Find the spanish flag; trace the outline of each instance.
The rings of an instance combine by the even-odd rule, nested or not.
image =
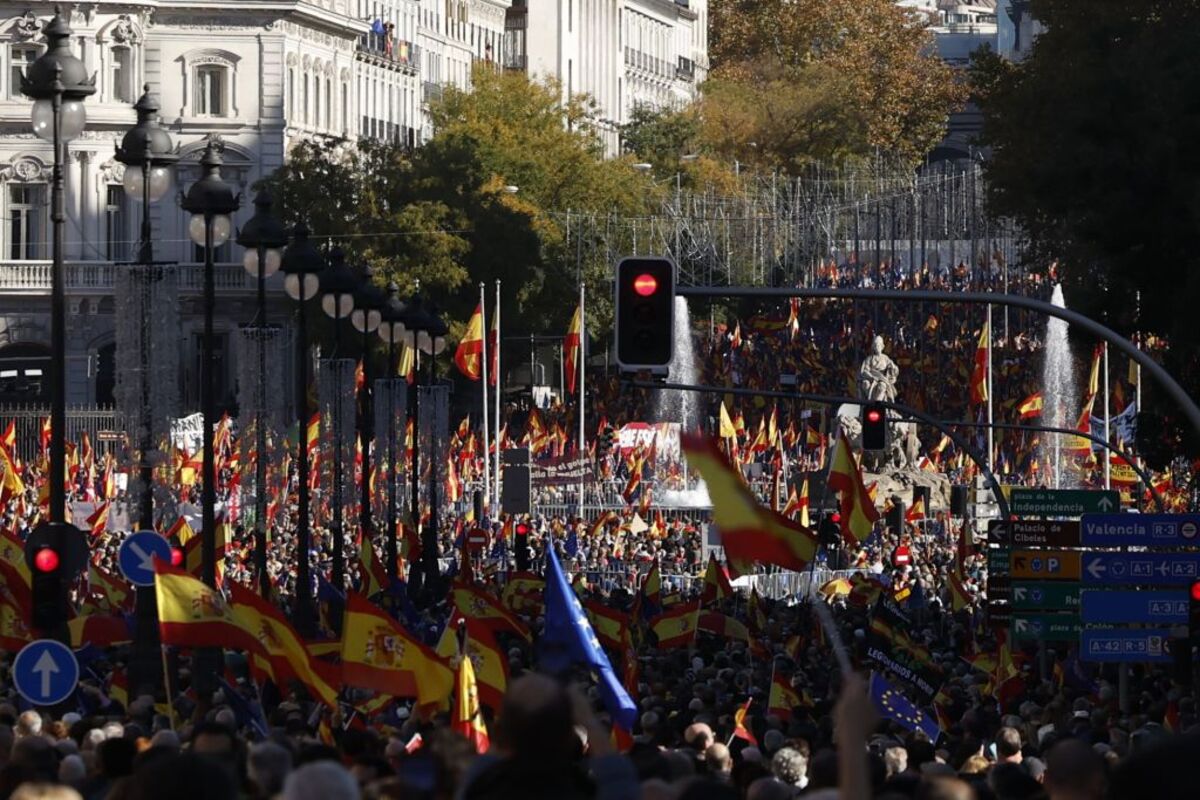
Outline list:
[[[467,323],[466,329],[454,355],[454,361],[464,376],[471,380],[480,380],[482,376],[483,336],[483,306],[481,302],[477,307]]]
[[[321,414],[318,411],[311,416],[307,425],[306,436],[306,451],[311,461],[319,446],[320,438]]]
[[[699,623],[699,603],[692,601],[657,616],[649,621],[649,626],[657,638],[657,648],[661,650],[674,649],[691,645],[695,638]]]
[[[489,747],[489,738],[480,703],[472,660],[468,654],[460,654],[455,677],[455,694],[454,711],[451,722],[451,729],[465,737],[472,745],[477,753],[485,753]]]
[[[495,598],[483,590],[457,582],[452,585],[451,594],[452,605],[464,616],[482,621],[495,632],[511,632],[523,638],[527,641],[531,641],[531,634],[528,627],[510,612]]]
[[[415,697],[420,706],[433,707],[444,705],[454,688],[454,675],[445,662],[380,609],[356,593],[347,592],[342,645],[342,664],[343,680],[350,685],[374,690],[402,697]]]
[[[1039,391],[1031,395],[1027,398],[1019,405],[1018,410],[1021,419],[1026,419],[1035,418],[1041,416],[1044,406],[1043,393]]]
[[[3,467],[4,472],[2,480],[3,487],[9,494],[14,496],[23,494],[26,488],[18,473],[10,448],[6,446],[0,446],[0,463]]]
[[[415,349],[406,344],[402,348],[397,360],[396,371],[396,375],[405,378],[407,383],[412,384],[415,379]]]
[[[785,569],[801,571],[812,561],[817,549],[817,542],[811,531],[760,505],[711,439],[687,435],[683,440],[683,447],[690,465],[699,471],[707,485],[713,502],[713,520],[720,531],[727,562],[757,562],[775,565]]]
[[[990,343],[989,327],[986,321],[981,330],[974,358],[974,367],[970,382],[970,399],[972,404],[978,404],[985,403],[989,397],[988,374],[988,368],[991,348]]]
[[[785,722],[790,721],[793,715],[793,709],[802,705],[801,697],[791,684],[790,679],[781,675],[777,671],[773,671],[772,680],[769,692],[767,713],[776,717]]]
[[[704,574],[701,598],[702,605],[709,605],[720,602],[733,596],[733,590],[728,577],[717,561],[714,553],[710,552],[710,557]]]
[[[568,393],[574,393],[579,363],[579,354],[581,343],[582,319],[582,305],[576,307],[563,343],[564,359],[564,375]]]
[[[748,698],[742,706],[738,708],[734,715],[734,726],[733,736],[744,740],[757,747],[758,744],[756,739],[746,726],[746,719],[749,708],[752,702],[752,698]]]
[[[950,573],[948,585],[950,596],[952,611],[957,612],[962,610],[970,605],[970,596],[957,569]]]
[[[803,481],[799,498],[799,511],[800,515],[799,524],[807,529],[810,525],[809,509],[810,505],[809,496],[809,484],[807,476]]]
[[[449,662],[459,654],[458,629],[465,625],[464,653],[476,671],[475,677],[480,701],[497,712],[507,689],[508,673],[507,655],[501,651],[491,631],[479,621],[460,617],[454,624],[447,624],[436,648],[437,654]]]
[[[838,492],[840,497],[840,527],[844,538],[851,544],[861,543],[871,532],[874,524],[879,518],[879,514],[863,483],[860,469],[852,454],[850,445],[844,431],[841,431],[828,478],[828,486]]]
[[[155,564],[155,587],[161,640],[163,644],[197,647],[235,648],[254,652],[258,649],[254,636],[247,636],[235,618],[233,612],[222,593],[191,576],[156,559]]]
[[[110,503],[106,501],[95,508],[92,514],[85,520],[90,527],[90,535],[94,539],[104,534],[107,530],[110,506]]]
[[[728,438],[736,436],[737,432],[734,424],[730,416],[722,399],[719,409],[719,435],[723,438]]]
[[[304,685],[313,696],[331,708],[336,708],[338,691],[332,683],[336,683],[336,676],[326,667],[331,674],[322,676],[319,671],[324,663],[314,660],[295,630],[278,609],[266,602],[255,593],[235,582],[230,583],[230,603],[234,619],[244,631],[256,638],[260,651],[270,665],[275,684],[283,686],[289,678],[294,678]]]
[[[361,582],[358,590],[366,597],[371,597],[385,590],[390,583],[387,572],[379,559],[375,554],[372,542],[369,536],[363,536],[360,545],[360,566]]]

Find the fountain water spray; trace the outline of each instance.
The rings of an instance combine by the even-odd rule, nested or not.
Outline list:
[[[672,383],[693,384],[699,383],[699,372],[693,338],[689,308],[686,298],[677,296],[674,301],[673,346],[672,359],[669,368],[669,378]],[[695,392],[659,389],[656,393],[654,412],[657,421],[678,423],[681,434],[696,431],[701,427],[699,397]],[[664,491],[656,498],[661,505],[684,507],[706,507],[711,505],[706,488],[702,481],[697,486],[679,491]]]
[[[1068,322],[1052,316],[1047,324],[1043,370],[1044,413],[1048,426],[1069,428],[1074,426],[1080,405],[1078,388],[1076,383],[1075,368],[1068,340]],[[1068,488],[1078,482],[1063,466],[1063,434],[1046,434],[1042,441],[1039,455],[1044,471],[1054,488]],[[1061,283],[1054,286],[1051,302],[1054,306],[1066,307]]]

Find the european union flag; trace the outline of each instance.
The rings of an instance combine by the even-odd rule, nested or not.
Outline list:
[[[593,670],[606,708],[614,721],[626,730],[632,730],[637,716],[637,708],[613,670],[577,597],[568,584],[553,547],[546,547],[545,604],[545,628],[542,640],[541,663],[543,668],[551,672],[559,672],[574,663],[585,663]]]
[[[564,546],[564,553],[568,556],[573,559],[577,556],[579,547],[577,528],[573,526],[565,539]]]
[[[869,689],[871,699],[878,712],[885,718],[897,722],[910,731],[922,731],[932,743],[936,741],[941,730],[936,722],[909,701],[903,694],[877,673],[872,673]]]

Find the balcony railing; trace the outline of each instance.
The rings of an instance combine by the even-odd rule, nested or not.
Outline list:
[[[416,69],[419,63],[419,47],[410,41],[397,39],[373,33],[367,33],[360,37],[358,48],[359,52],[380,59]]]
[[[48,293],[51,288],[51,263],[47,261],[0,261],[0,293]],[[79,293],[111,293],[114,288],[117,270],[137,268],[109,262],[69,262],[63,265],[67,291]],[[214,274],[214,281],[217,291],[254,291],[257,285],[240,264],[216,264]],[[203,291],[203,264],[184,263],[179,265],[179,283],[181,291],[192,293]]]

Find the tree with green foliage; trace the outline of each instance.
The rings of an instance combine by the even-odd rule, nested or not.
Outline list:
[[[710,11],[710,54],[714,65],[701,100],[702,138],[718,154],[763,168],[791,170],[814,161],[842,161],[881,152],[918,161],[944,136],[947,117],[964,101],[964,90],[951,68],[939,59],[922,18],[888,0],[713,0]]]
[[[1032,257],[1048,266],[1055,260],[1070,304],[1127,334],[1136,330],[1169,336],[1172,344],[1168,357],[1174,370],[1194,374],[1200,333],[1193,321],[1200,296],[1200,256],[1194,234],[1200,221],[1200,150],[1200,121],[1195,98],[1200,81],[1200,3],[1175,0],[1141,0],[1135,3],[1099,3],[1089,0],[1033,0],[1031,11],[1046,27],[1023,62],[1010,63],[989,52],[974,59],[971,82],[983,114],[982,144],[991,150],[985,166],[991,212],[1014,218],[1028,235]]]
[[[632,157],[605,159],[590,106],[581,98],[562,99],[559,86],[483,67],[475,71],[470,92],[450,88],[429,108],[435,133],[431,140],[414,150],[364,139],[356,144],[300,144],[269,181],[287,219],[307,221],[314,238],[333,237],[355,259],[370,261],[380,282],[396,280],[405,294],[419,288],[453,320],[464,321],[477,300],[477,284],[499,278],[504,282],[504,319],[514,330],[560,332],[566,327],[581,275],[589,290],[589,320],[597,327],[611,320],[608,252],[581,246],[567,253],[565,229],[582,215],[641,215],[660,192],[647,176],[634,169]]]

